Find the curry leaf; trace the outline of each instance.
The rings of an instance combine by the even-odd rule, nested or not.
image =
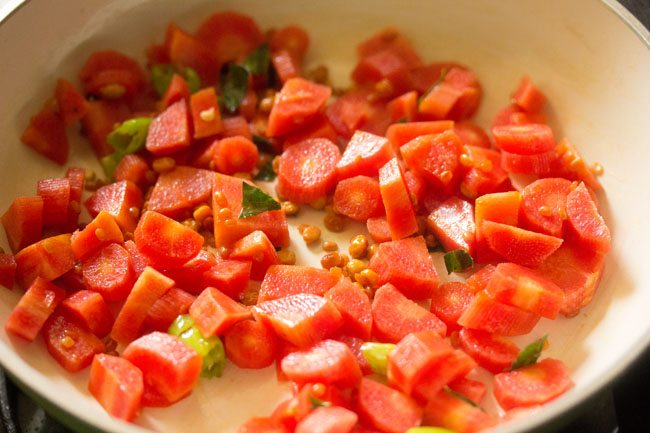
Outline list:
[[[272,181],[278,176],[273,169],[273,164],[271,159],[269,162],[262,166],[257,174],[254,179],[262,181]]]
[[[245,182],[243,183],[242,204],[239,218],[246,218],[254,216],[267,211],[276,210],[280,210],[282,205],[260,189]]]
[[[275,148],[272,142],[268,139],[262,136],[253,134],[252,139],[253,143],[257,146],[259,151],[268,153],[275,154],[276,152]]]
[[[252,75],[261,75],[266,76],[268,73],[270,62],[270,57],[269,48],[267,44],[262,44],[256,49],[248,55],[244,61],[243,65],[246,70]]]
[[[249,73],[245,67],[235,64],[230,64],[226,73],[221,76],[220,87],[221,90],[219,100],[222,106],[230,112],[235,112],[239,107],[245,96],[248,89],[248,81]]]
[[[511,370],[513,370],[530,365],[535,364],[540,356],[543,349],[546,343],[547,339],[547,335],[544,335],[543,337],[531,343],[524,348],[519,354],[513,363],[512,362]]]

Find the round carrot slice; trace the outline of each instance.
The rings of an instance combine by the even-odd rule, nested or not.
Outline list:
[[[549,256],[560,247],[564,239],[522,229],[517,227],[485,220],[482,224],[482,232],[490,248],[506,259],[514,263],[524,266],[532,267],[539,266]]]
[[[482,367],[495,374],[502,372],[509,368],[515,360],[520,350],[517,345],[506,337],[475,329],[464,328],[459,331],[459,340],[461,348],[477,362]]]
[[[335,187],[337,177],[336,166],[341,156],[338,147],[328,139],[317,138],[305,140],[301,143],[289,147],[281,156],[278,172],[278,179],[277,188],[280,195],[296,203],[309,203],[323,197]]]
[[[522,192],[521,215],[526,228],[553,236],[561,237],[564,219],[566,219],[566,208],[567,196],[571,190],[571,181],[561,178],[543,178],[535,181],[525,187]]]
[[[225,352],[228,358],[236,365],[241,368],[259,369],[267,367],[275,361],[277,349],[277,339],[275,334],[271,328],[260,322],[253,320],[243,320],[234,324],[226,333],[224,337]]]
[[[118,244],[114,243],[103,248],[91,256],[82,263],[82,271],[84,282],[90,290],[100,293],[106,300],[115,301],[126,299],[133,284],[134,280],[134,273],[130,261],[130,254],[126,249]]]
[[[225,174],[232,175],[236,173],[245,173],[250,172],[256,167],[259,155],[257,147],[252,141],[245,137],[241,136],[222,138],[214,153],[213,160],[218,170]]]
[[[263,42],[263,35],[257,24],[251,17],[231,11],[219,12],[212,15],[203,22],[196,33],[198,39],[214,51],[219,63],[223,63],[237,59],[250,52]]]
[[[568,194],[566,203],[568,220],[571,227],[582,243],[589,246],[598,251],[605,253],[611,249],[611,235],[609,230],[602,217],[599,213],[595,203],[584,183],[580,183],[580,185]]]
[[[366,176],[361,175],[342,180],[337,184],[333,199],[333,206],[335,211],[358,221],[365,222],[369,217],[378,216],[383,213],[383,204],[378,181],[373,178]]]
[[[204,240],[202,236],[190,228],[174,220],[154,211],[148,211],[141,218],[134,233],[134,239],[139,251],[149,258],[154,264],[166,268],[174,268],[180,266],[198,254]]]
[[[506,410],[518,407],[526,407],[545,403],[562,394],[573,386],[569,370],[562,361],[551,358],[547,358],[534,364],[510,372],[498,374],[494,377],[494,394],[499,404]]]
[[[305,30],[301,27],[292,25],[280,29],[273,33],[269,42],[271,50],[275,51],[286,50],[295,61],[301,62],[308,49],[310,41],[309,36]]]

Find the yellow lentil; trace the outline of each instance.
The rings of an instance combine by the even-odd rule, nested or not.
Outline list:
[[[365,235],[361,234],[354,237],[350,242],[348,249],[349,253],[352,258],[357,259],[363,258],[366,256],[368,247],[368,241]]]
[[[305,242],[305,243],[310,244],[315,242],[319,240],[321,235],[321,229],[315,226],[308,226],[303,230],[302,235],[302,237]]]
[[[327,213],[324,217],[323,222],[325,226],[329,231],[337,233],[343,231],[345,225],[345,221],[342,216],[332,212],[333,213]]]
[[[341,257],[338,252],[334,251],[335,252],[330,252],[322,256],[320,261],[321,265],[324,269],[330,269],[334,267],[339,267],[341,264]]]
[[[278,257],[281,263],[281,264],[288,265],[294,265],[296,262],[296,257],[295,253],[291,250],[287,249],[281,249],[278,253]]]
[[[297,215],[300,210],[300,206],[290,201],[282,201],[281,204],[282,209],[284,212],[286,216],[292,216]]]
[[[158,158],[153,161],[152,166],[153,170],[157,173],[165,173],[170,171],[174,169],[176,163],[174,159],[170,157],[161,157],[163,158]]]
[[[324,241],[322,244],[322,249],[327,252],[331,252],[339,250],[338,249],[338,245],[336,242],[330,241]]]

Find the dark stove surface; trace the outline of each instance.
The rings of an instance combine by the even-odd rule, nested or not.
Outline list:
[[[554,433],[650,433],[650,348],[648,348],[640,358],[620,377],[610,386],[591,399],[568,425]],[[0,433],[74,433],[61,425],[15,386],[0,368]],[[640,20],[650,30],[650,0],[619,0],[622,4]]]

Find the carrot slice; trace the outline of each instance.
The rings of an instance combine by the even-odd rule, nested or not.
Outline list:
[[[468,328],[481,330],[499,335],[509,336],[522,335],[529,333],[539,321],[540,317],[539,315],[525,311],[519,308],[498,302],[489,297],[484,291],[480,291],[475,296],[473,300],[458,320],[458,324],[464,327]]]
[[[69,143],[67,137],[64,120],[54,108],[46,104],[36,115],[31,118],[28,126],[20,137],[22,143],[32,148],[44,156],[60,165],[64,165],[67,161],[69,152]]]
[[[296,294],[305,293],[322,296],[337,283],[338,278],[327,270],[307,266],[293,265],[274,265],[269,268],[265,275],[260,288],[258,302],[262,302],[277,299]]]
[[[17,264],[13,255],[6,253],[0,253],[0,286],[4,286],[5,288],[12,289],[14,285]]]
[[[131,116],[131,111],[124,101],[93,100],[88,102],[88,109],[85,115],[82,119],[82,127],[95,153],[99,158],[113,153],[114,149],[106,140],[107,135],[111,132],[116,124],[122,122]]]
[[[16,267],[16,280],[21,287],[26,288],[38,277],[51,281],[66,273],[74,267],[75,259],[71,245],[71,234],[63,234],[43,239],[23,249],[15,255]]]
[[[440,190],[450,193],[458,183],[460,171],[459,157],[462,152],[462,143],[456,133],[452,130],[448,130],[437,135],[428,135],[417,137],[401,147],[400,151],[406,164],[434,187]]]
[[[320,85],[304,79],[297,77],[288,80],[283,86],[276,99],[270,114],[266,134],[270,137],[277,137],[294,131],[306,124],[324,109],[326,103],[331,94],[331,87]]]
[[[354,356],[346,344],[337,341],[328,339],[320,342],[304,351],[297,351],[289,354],[282,359],[281,364],[282,372],[291,380],[296,382],[299,386],[308,383],[320,383],[337,385],[342,388],[356,387],[361,378],[362,374]]]
[[[264,279],[269,267],[280,264],[280,259],[272,243],[263,231],[256,230],[234,243],[228,258],[238,260],[251,261],[252,266],[250,275],[251,279],[260,281]]]
[[[564,304],[564,292],[555,284],[540,273],[513,263],[499,263],[496,268],[490,280],[485,289],[486,293],[495,300],[501,302],[518,307],[522,309],[554,320]]]
[[[160,297],[151,307],[143,324],[143,333],[146,333],[155,331],[166,332],[178,316],[183,314],[187,314],[191,305],[196,300],[195,296],[181,289],[173,287]]]
[[[99,354],[94,357],[91,367],[90,376],[88,387],[90,392],[111,416],[128,421],[134,420],[139,410],[143,391],[143,376],[141,370],[124,358],[103,354]]]
[[[55,95],[59,112],[65,124],[70,125],[84,117],[88,109],[88,104],[86,100],[70,81],[63,79],[59,79],[56,86]]]
[[[387,139],[364,131],[356,131],[348,143],[342,156],[337,165],[337,170],[339,179],[344,179],[359,175],[376,176],[380,167],[389,161],[395,155]]]
[[[158,105],[159,109],[163,110],[179,100],[188,101],[190,97],[190,91],[186,80],[181,75],[174,73],[168,86]]]
[[[424,408],[424,422],[428,425],[436,425],[460,433],[468,433],[486,430],[496,425],[499,421],[494,417],[481,409],[455,396],[444,390],[442,390],[433,396]]]
[[[190,130],[188,116],[187,106],[185,101],[179,100],[168,107],[151,122],[147,136],[146,143],[146,148],[155,155],[162,155],[169,154],[189,146],[190,144]]]
[[[79,74],[80,79],[87,93],[101,93],[103,87],[116,84],[123,87],[126,95],[131,97],[140,90],[145,81],[142,69],[135,60],[119,52],[112,50],[105,50],[92,53],[86,61]]]
[[[483,331],[467,328],[462,328],[459,333],[459,341],[461,348],[477,362],[482,367],[495,374],[501,373],[510,367],[519,354],[520,350],[513,342],[505,337]]]
[[[435,332],[429,331],[410,333],[397,343],[394,349],[388,356],[387,369],[388,384],[410,396],[416,385],[424,375],[428,373],[435,364],[452,353],[454,349],[451,345]]]
[[[546,178],[537,180],[531,183],[524,188],[521,195],[521,208],[522,226],[526,228],[553,236],[561,237],[563,232],[564,221],[567,215],[567,197],[571,190],[572,182],[562,178]]]
[[[483,195],[503,191],[508,189],[508,174],[501,166],[501,156],[500,152],[487,148],[465,145],[461,157],[461,163],[466,171],[463,175],[461,182],[460,189],[463,195],[471,199],[475,199],[479,198]]]
[[[193,211],[195,207],[203,203],[209,203],[211,191],[211,186],[214,175],[211,171],[185,166],[177,166],[173,170],[160,174],[153,188],[147,201],[147,210],[155,211],[167,216],[174,218],[181,218],[185,212]]]
[[[337,177],[336,166],[340,158],[340,152],[337,146],[327,139],[310,139],[290,147],[281,155],[278,173],[277,191],[281,196],[296,203],[309,203],[326,196],[335,186]]]
[[[366,341],[370,339],[372,326],[372,317],[371,304],[368,296],[347,278],[343,278],[325,293],[325,298],[329,299],[338,309],[344,321],[342,332],[350,336],[356,336]]]
[[[199,40],[213,51],[219,63],[223,63],[239,59],[254,49],[263,42],[263,35],[257,24],[251,17],[232,11],[214,13],[203,21],[196,33]]]
[[[488,149],[491,147],[491,142],[489,137],[485,131],[478,125],[470,121],[455,122],[453,129],[465,145],[478,147]]]
[[[417,101],[418,95],[416,91],[409,91],[393,99],[386,105],[390,115],[391,122],[398,122],[402,121],[411,122],[415,120],[417,113]]]
[[[609,229],[598,211],[596,204],[591,196],[584,183],[581,182],[574,190],[568,193],[566,203],[566,211],[568,218],[569,225],[578,238],[579,242],[586,246],[594,249],[599,252],[606,253],[611,249],[611,235]]]
[[[250,139],[242,136],[235,136],[221,139],[213,155],[214,166],[222,173],[232,175],[236,173],[250,173],[257,165],[259,154],[257,147]]]
[[[462,314],[472,301],[473,297],[473,293],[467,284],[462,282],[451,281],[439,285],[433,292],[431,302],[431,306],[430,311],[442,320],[447,326],[447,334],[460,328],[457,322]]]
[[[391,237],[390,228],[386,218],[384,217],[371,217],[367,219],[366,224],[367,229],[373,241],[378,244],[384,242],[391,241]]]
[[[423,237],[419,236],[395,241],[381,243],[368,263],[368,267],[376,272],[379,277],[378,284],[390,283],[396,286],[398,290],[411,299],[428,299],[438,284],[438,276]]]
[[[225,351],[227,358],[240,368],[257,369],[268,367],[275,361],[277,349],[277,337],[271,328],[260,322],[253,320],[243,320],[232,325],[224,335],[224,341]]]
[[[251,312],[243,306],[215,288],[208,287],[201,293],[190,307],[189,312],[203,336],[221,335],[237,322],[251,318]]]
[[[514,92],[512,98],[515,104],[527,112],[536,113],[540,112],[544,106],[546,99],[545,95],[540,90],[530,79],[528,76],[523,76],[518,86]]]
[[[72,373],[80,371],[90,365],[95,355],[101,353],[105,352],[105,345],[101,340],[89,331],[64,315],[56,312],[45,322],[42,333],[46,348],[51,356],[66,370]]]
[[[482,263],[488,262],[498,257],[488,244],[483,231],[483,222],[487,220],[506,224],[514,226],[518,225],[520,211],[521,195],[518,191],[513,191],[509,192],[484,194],[475,200],[475,227],[476,249],[475,258],[477,262]]]
[[[170,289],[174,286],[174,282],[157,271],[150,267],[147,267],[136,281],[124,304],[116,318],[111,333],[111,337],[119,343],[127,344],[139,336],[144,322],[147,316],[148,311],[156,301]]]
[[[403,173],[397,158],[393,158],[379,169],[379,175],[380,191],[386,213],[386,217],[390,230],[392,240],[402,239],[411,235],[418,231],[418,226],[414,207],[411,201],[409,192],[405,183]]]
[[[269,45],[272,51],[286,50],[298,63],[301,63],[309,47],[310,41],[309,35],[301,26],[291,25],[279,29],[272,34],[269,43]]]
[[[517,407],[526,407],[545,403],[561,395],[572,387],[573,383],[570,377],[570,372],[563,362],[557,359],[547,358],[534,364],[509,372],[496,375],[494,379],[494,394],[500,406],[507,410]]]
[[[145,190],[149,183],[148,177],[149,165],[143,157],[135,154],[128,154],[123,157],[115,168],[114,175],[116,182],[119,182],[123,180],[127,180],[138,186],[141,190]]]
[[[112,301],[117,301],[126,299],[132,287],[135,278],[130,261],[130,256],[127,250],[123,247],[114,243],[106,246],[87,258],[82,263],[82,271],[84,282],[89,289],[99,293],[107,300]]]
[[[501,167],[506,171],[510,173],[532,174],[539,175],[545,175],[551,172],[553,165],[557,158],[557,152],[553,149],[547,152],[532,154],[518,154],[505,151],[501,151]]]
[[[114,242],[123,243],[123,235],[114,217],[106,211],[102,210],[83,230],[78,230],[73,233],[71,237],[71,247],[75,257],[80,260],[82,260],[94,252],[107,245]]]
[[[288,50],[280,50],[272,53],[271,60],[273,67],[282,84],[286,83],[287,81],[300,75],[300,69],[295,58],[291,54]]]
[[[504,258],[512,262],[525,266],[533,267],[538,266],[549,256],[561,246],[563,239],[551,236],[526,230],[509,225],[485,220],[482,224],[482,232],[490,248]]]
[[[427,135],[438,134],[450,129],[454,128],[454,121],[443,120],[441,121],[424,121],[400,123],[396,123],[389,126],[386,135],[394,150],[396,151],[402,147],[403,145],[420,136]]]
[[[308,347],[330,336],[342,326],[343,320],[335,305],[323,297],[310,294],[302,293],[259,303],[251,309],[256,319],[271,326],[279,337],[299,347]]]
[[[139,250],[155,263],[161,266],[172,268],[180,266],[198,254],[203,244],[203,237],[192,229],[161,214],[153,211],[147,211],[140,220],[134,234],[134,239]]]
[[[217,96],[214,87],[208,87],[200,90],[191,95],[190,100],[190,108],[192,116],[194,137],[196,139],[214,136],[223,131],[223,125],[217,99]]]
[[[170,24],[167,30],[165,43],[166,53],[171,63],[181,68],[189,67],[195,70],[200,77],[203,83],[213,83],[217,79],[221,63],[220,59],[216,58],[215,53],[199,38],[194,37],[173,24]]]
[[[107,304],[102,296],[98,293],[89,290],[83,289],[71,295],[61,303],[61,307],[89,329],[94,334],[102,338],[110,333],[114,320],[113,316]]]
[[[362,421],[384,433],[402,433],[413,427],[420,425],[422,418],[422,410],[414,400],[399,391],[369,379],[363,378],[355,398],[357,411]]]
[[[372,303],[373,335],[381,341],[393,343],[397,343],[409,333],[423,331],[433,331],[442,336],[446,334],[446,326],[438,317],[416,303],[408,299],[391,284],[387,283],[380,287],[376,292]]]
[[[127,180],[123,180],[99,188],[85,203],[85,205],[92,217],[103,211],[107,212],[114,217],[118,225],[126,232],[132,233],[135,230],[137,221],[137,213],[133,213],[133,209],[140,209],[142,206],[142,192],[136,185]]]
[[[362,175],[341,180],[337,183],[333,198],[333,207],[336,212],[358,221],[365,222],[369,218],[378,216],[384,213],[384,207],[378,181],[370,177]]]
[[[427,222],[428,226],[442,244],[446,251],[451,251],[459,249],[465,249],[470,255],[474,256],[475,237],[474,208],[472,204],[454,196],[449,198],[428,215]]]
[[[556,143],[552,130],[548,125],[542,124],[527,124],[523,125],[513,125],[497,126],[492,128],[492,133],[497,147],[504,151],[520,155],[531,155],[543,153],[550,151],[555,147]]]
[[[3,214],[1,219],[10,248],[15,253],[32,244],[41,239],[41,234],[43,222],[43,212],[44,202],[42,197],[38,196],[32,197],[19,197],[14,200],[8,210]]]
[[[57,306],[65,297],[65,291],[59,287],[42,278],[38,277],[29,287],[9,316],[5,324],[5,328],[7,332],[20,337],[29,341],[33,341],[37,336],[46,321],[54,311]]]

